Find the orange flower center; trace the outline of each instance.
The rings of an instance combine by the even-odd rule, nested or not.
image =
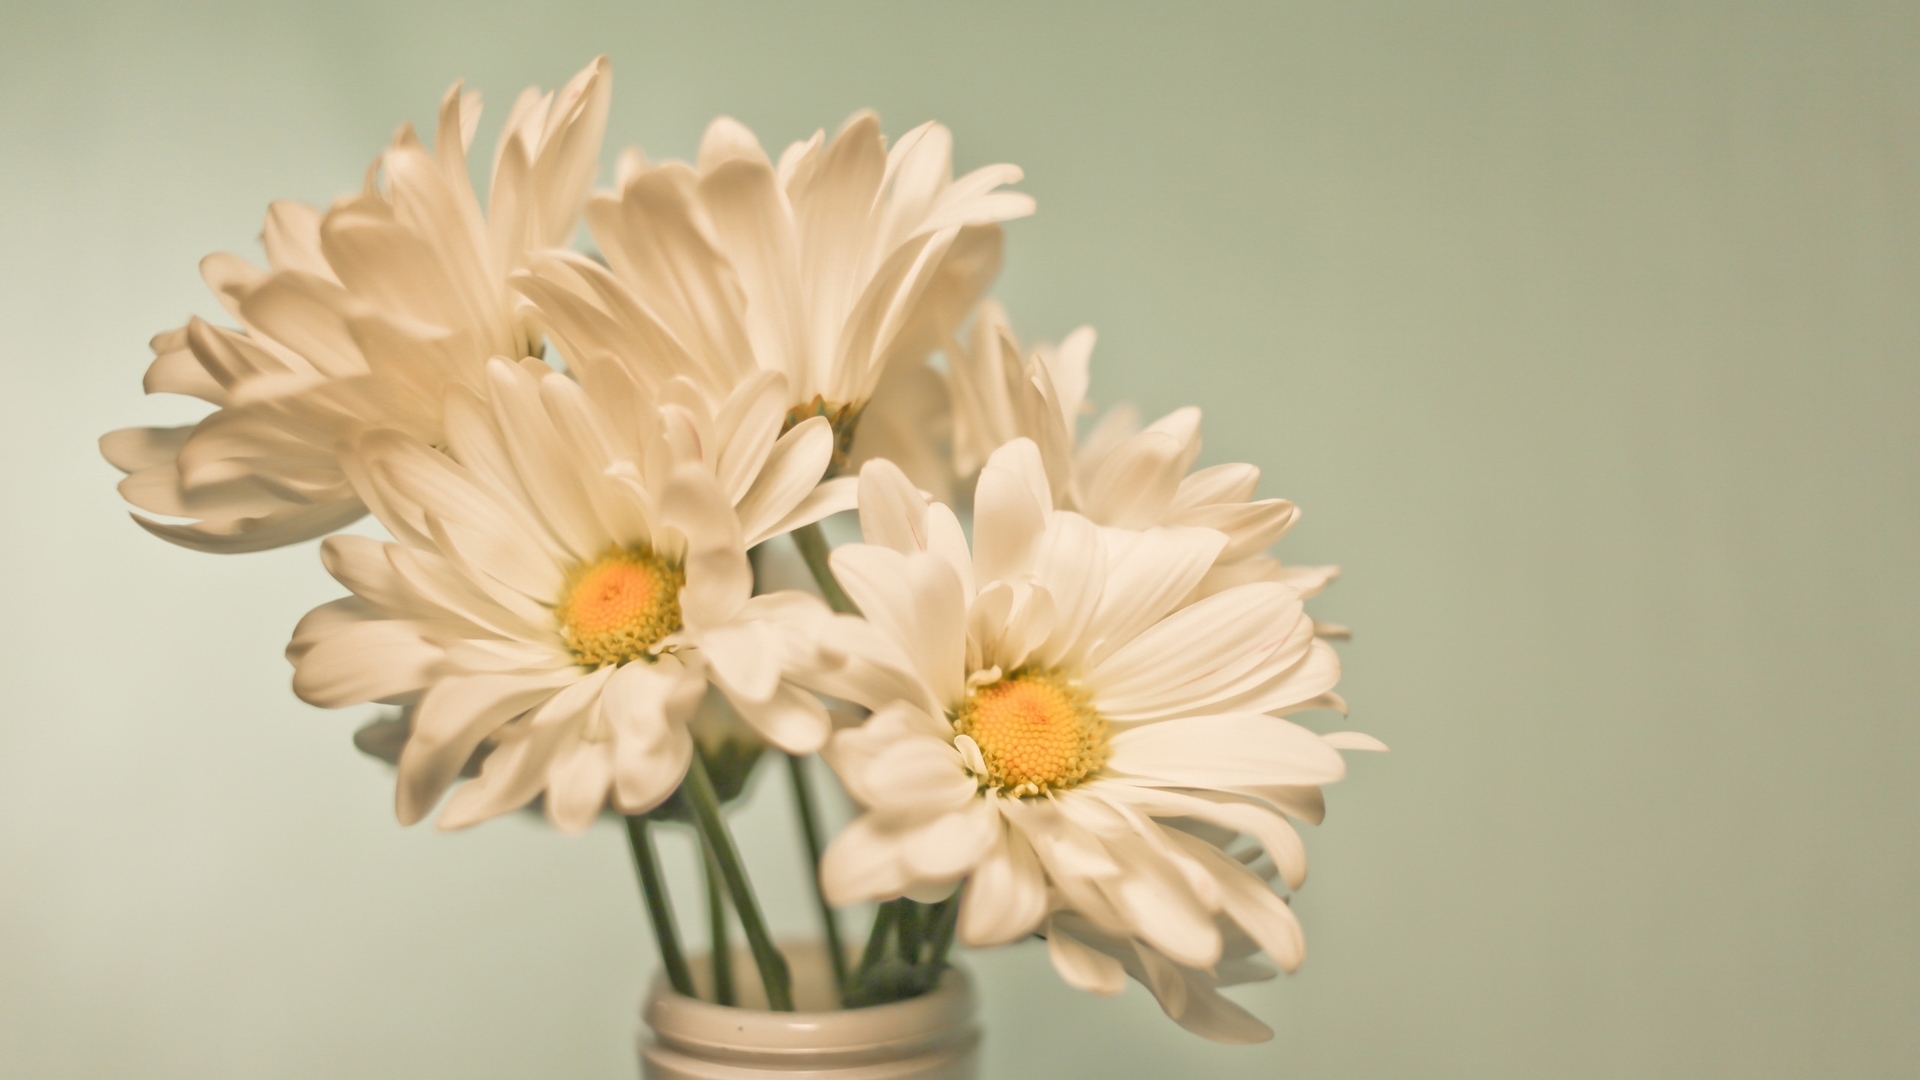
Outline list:
[[[956,711],[954,729],[977,743],[988,772],[987,785],[1018,795],[1036,795],[1076,785],[1105,766],[1110,754],[1106,721],[1091,707],[1088,694],[1055,671],[1022,670],[975,690]]]
[[[683,626],[678,594],[685,583],[684,569],[643,546],[612,546],[592,561],[577,566],[567,577],[567,585],[554,611],[565,643],[582,667],[596,668],[648,657],[653,646]]]

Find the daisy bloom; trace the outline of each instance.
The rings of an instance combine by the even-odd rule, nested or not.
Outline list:
[[[1202,593],[1260,580],[1284,582],[1307,599],[1317,594],[1338,574],[1338,567],[1284,565],[1266,553],[1298,520],[1298,509],[1287,499],[1253,499],[1261,471],[1251,464],[1230,463],[1190,472],[1201,450],[1199,409],[1178,409],[1141,429],[1137,410],[1123,403],[1105,412],[1082,439],[1078,434],[1078,419],[1091,408],[1086,399],[1095,333],[1091,327],[1077,328],[1056,347],[1042,345],[1025,354],[1000,304],[988,299],[981,304],[964,339],[948,340],[953,476],[964,487],[994,449],[1015,438],[1031,438],[1039,449],[1056,507],[1081,513],[1097,524],[1132,529],[1160,526],[1196,526],[1218,530],[1229,538],[1216,564],[1199,587]],[[1345,628],[1321,623],[1323,636],[1346,637]],[[921,419],[912,430],[937,433],[938,429]],[[923,473],[908,473],[928,491]]]
[[[217,409],[195,426],[122,429],[102,438],[103,455],[128,474],[119,489],[140,510],[188,522],[169,524],[134,515],[147,530],[182,546],[221,553],[260,550],[323,535],[366,513],[337,458],[338,447],[369,426],[389,427],[434,444],[443,438],[441,406],[449,385],[480,389],[488,358],[536,354],[542,334],[534,313],[506,283],[531,250],[569,243],[595,171],[611,85],[604,57],[580,72],[558,94],[526,90],[515,103],[499,140],[485,212],[468,176],[467,154],[479,117],[479,96],[454,86],[444,98],[431,150],[406,126],[369,171],[364,190],[339,200],[324,213],[293,201],[272,204],[263,231],[267,270],[225,253],[206,258],[202,276],[240,328],[217,327],[199,319],[155,337],[146,390],[197,396]]]
[[[747,547],[851,504],[852,479],[820,485],[832,451],[830,425],[816,417],[779,434],[786,392],[777,373],[744,384],[713,414],[693,387],[672,381],[656,403],[630,397],[603,404],[538,360],[495,360],[486,367],[486,395],[457,386],[447,395],[444,454],[408,432],[378,429],[363,434],[342,459],[359,495],[396,540],[334,535],[321,546],[326,568],[354,594],[316,609],[301,622],[288,649],[297,695],[325,708],[375,701],[411,706],[412,727],[398,761],[397,814],[408,825],[427,815],[477,748],[491,744],[477,778],[459,788],[438,821],[442,828],[460,828],[515,809],[545,791],[546,814],[562,830],[583,830],[609,801],[625,814],[645,811],[673,793],[693,751],[688,724],[710,684],[759,735],[787,752],[810,753],[825,741],[830,725],[821,702],[787,681],[782,665],[809,654],[782,611],[819,608],[818,600],[793,592],[753,597]]]
[[[1029,195],[997,189],[1022,177],[1013,165],[992,165],[953,179],[950,133],[937,123],[923,124],[888,148],[873,113],[856,114],[830,142],[820,134],[789,147],[775,164],[747,128],[725,117],[708,127],[695,163],[649,163],[635,150],[622,157],[618,191],[590,198],[585,216],[606,265],[573,253],[551,252],[517,280],[550,318],[550,331],[571,367],[591,389],[599,368],[622,365],[652,380],[687,377],[717,400],[759,371],[780,371],[787,379],[791,421],[818,414],[833,422],[842,465],[858,420],[887,366],[904,357],[918,363],[962,319],[1000,267],[1000,222],[1033,212]]]
[[[1252,582],[1191,599],[1230,541],[1222,530],[1198,527],[1102,528],[1077,512],[1058,510],[1039,448],[1023,438],[994,451],[977,481],[971,546],[948,506],[927,503],[896,467],[878,460],[860,473],[859,510],[864,541],[834,550],[832,568],[864,617],[840,616],[822,632],[819,665],[798,677],[815,689],[875,710],[862,725],[835,734],[827,759],[865,811],[836,838],[822,863],[822,883],[835,903],[942,894],[966,879],[957,928],[962,941],[985,946],[1019,940],[1067,913],[1094,929],[1049,936],[1055,965],[1072,984],[1109,992],[1122,963],[1073,943],[1133,942],[1183,969],[1213,970],[1241,934],[1290,971],[1302,958],[1300,930],[1288,905],[1255,873],[1214,843],[1167,822],[1178,818],[1253,837],[1293,888],[1305,879],[1304,849],[1286,816],[1318,801],[1317,787],[1344,775],[1340,748],[1378,748],[1366,735],[1321,735],[1280,717],[1299,710],[1337,706],[1338,660],[1304,613],[1298,591],[1275,581]]]

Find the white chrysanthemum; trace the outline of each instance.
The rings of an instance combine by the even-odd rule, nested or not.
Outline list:
[[[1337,566],[1284,566],[1266,553],[1298,520],[1297,508],[1285,499],[1254,499],[1261,471],[1255,466],[1236,462],[1190,472],[1201,450],[1199,409],[1178,409],[1141,429],[1137,410],[1123,403],[1109,410],[1080,438],[1078,421],[1090,408],[1086,400],[1095,334],[1091,327],[1077,328],[1056,347],[1043,345],[1024,353],[1001,305],[989,299],[980,305],[965,338],[946,341],[949,373],[943,388],[936,373],[910,384],[904,374],[891,378],[903,391],[885,398],[886,415],[872,418],[904,433],[895,455],[906,462],[931,462],[937,455],[910,449],[944,433],[926,418],[941,407],[935,403],[943,393],[950,399],[951,479],[941,479],[903,465],[922,490],[969,489],[973,478],[992,451],[1017,437],[1034,440],[1044,464],[1056,507],[1081,513],[1097,524],[1135,530],[1159,525],[1215,528],[1228,536],[1217,566],[1202,583],[1201,594],[1258,580],[1282,581],[1310,599],[1338,574]],[[1322,624],[1325,636],[1344,636],[1344,628]]]
[[[834,422],[844,455],[860,414],[887,366],[902,357],[921,360],[960,322],[999,268],[1001,235],[996,223],[1032,212],[1030,196],[997,189],[1022,177],[1015,165],[986,166],[956,180],[951,175],[951,135],[940,124],[924,123],[888,149],[875,115],[861,112],[828,143],[821,134],[786,149],[775,166],[750,132],[732,119],[716,120],[706,132],[695,165],[674,161],[650,165],[634,150],[622,159],[618,191],[589,199],[586,219],[607,265],[576,255],[553,253],[520,282],[548,315],[555,342],[590,389],[601,365],[621,365],[654,381],[684,375],[718,398],[760,369],[785,373],[795,416],[824,415]]]
[[[1252,582],[1188,601],[1230,540],[1219,530],[1198,527],[1102,528],[1078,513],[1056,509],[1041,456],[1032,441],[1018,440],[996,451],[979,476],[971,548],[947,506],[926,503],[898,469],[883,461],[868,463],[859,480],[863,542],[834,550],[832,567],[865,618],[841,617],[821,633],[822,666],[797,676],[818,690],[874,709],[865,724],[835,734],[828,759],[865,811],[835,840],[823,863],[822,882],[837,903],[935,893],[966,877],[958,931],[969,944],[1002,944],[1035,932],[1054,911],[1069,911],[1115,941],[1137,942],[1183,968],[1210,969],[1227,954],[1223,924],[1238,928],[1289,970],[1301,959],[1300,931],[1286,903],[1237,860],[1161,819],[1193,819],[1254,837],[1296,888],[1306,873],[1302,846],[1282,812],[1317,800],[1317,786],[1344,775],[1338,748],[1378,746],[1364,735],[1318,736],[1278,714],[1337,704],[1338,659],[1306,618],[1297,591],[1276,582]],[[1108,988],[1082,968],[1112,976],[1120,967],[1061,943],[1055,961],[1075,985]]]
[[[562,829],[584,829],[610,798],[622,812],[643,812],[670,794],[684,773],[692,747],[685,724],[710,681],[768,741],[797,754],[819,748],[831,727],[821,703],[783,678],[783,665],[808,647],[792,637],[786,608],[818,609],[819,601],[793,592],[753,597],[747,547],[851,504],[852,480],[819,484],[833,449],[829,424],[816,417],[779,436],[786,390],[773,372],[744,385],[713,414],[692,386],[668,383],[661,403],[606,407],[540,362],[495,360],[487,367],[488,397],[458,388],[447,396],[445,454],[406,433],[376,429],[342,457],[361,496],[397,542],[339,534],[321,547],[326,567],[355,595],[318,608],[302,621],[289,648],[297,694],[327,708],[376,701],[413,705],[412,731],[399,760],[397,815],[407,824],[426,815],[484,739],[495,744],[478,777],[458,790],[439,820],[443,828],[466,826],[517,808],[545,790],[547,813]]]
[[[365,190],[338,200],[326,213],[289,201],[271,206],[263,235],[269,266],[264,272],[235,255],[215,254],[202,262],[203,277],[241,328],[224,329],[197,319],[156,337],[145,389],[200,397],[218,409],[195,426],[117,430],[101,440],[103,455],[129,475],[119,490],[141,510],[192,523],[167,524],[134,515],[150,532],[183,546],[222,553],[261,550],[328,533],[366,512],[335,457],[338,445],[370,425],[394,428],[436,444],[442,436],[441,404],[449,385],[480,388],[488,359],[536,354],[542,334],[533,313],[506,282],[531,250],[569,243],[595,172],[610,89],[604,57],[577,74],[557,95],[529,89],[515,103],[499,140],[485,212],[468,176],[467,153],[479,116],[479,98],[455,85],[444,98],[431,151],[405,126],[369,172]]]

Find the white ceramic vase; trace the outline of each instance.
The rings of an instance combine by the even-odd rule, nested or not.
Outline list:
[[[648,1032],[640,1044],[643,1075],[648,1080],[754,1080],[758,1078],[803,1076],[815,1080],[977,1080],[980,1029],[975,1020],[975,1000],[970,978],[959,968],[949,968],[934,991],[907,1001],[850,1010],[837,1007],[825,949],[816,943],[782,944],[791,968],[797,1012],[769,1012],[750,954],[743,949],[734,954],[733,969],[741,1006],[728,1007],[678,994],[662,976],[656,978],[643,1009]],[[691,961],[697,988],[704,993],[710,985],[705,957]]]

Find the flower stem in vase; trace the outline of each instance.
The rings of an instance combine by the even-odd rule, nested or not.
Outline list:
[[[697,828],[717,863],[757,965],[770,1007],[773,1011],[793,1011],[789,974],[785,960],[774,944],[731,836],[721,816],[719,802],[700,755],[696,753],[691,756],[687,774],[681,789],[693,811]]]
[[[802,832],[808,850],[814,894],[821,918],[834,975],[836,992],[844,996],[848,983],[847,958],[839,929],[837,917],[825,894],[819,875],[823,844],[805,757],[789,755],[788,761],[793,792]]]
[[[735,996],[728,926],[728,907],[723,878],[716,857],[703,836],[701,842],[708,909],[710,944],[710,960],[714,989],[714,1001],[721,1005],[735,1005]]]
[[[926,907],[918,902],[903,900],[895,921],[896,951],[899,960],[908,965],[917,964],[925,921]]]
[[[670,983],[678,993],[690,997],[695,993],[691,974],[679,944],[670,902],[665,890],[661,871],[651,837],[647,819],[643,816],[627,816],[626,821],[628,835],[650,921],[655,933],[661,961],[667,972]]]
[[[888,938],[895,928],[905,904],[909,902],[902,898],[885,902],[878,907],[854,982],[856,990],[879,964],[884,955]]]
[[[925,965],[929,970],[931,980],[937,981],[939,974],[947,965],[947,960],[955,935],[961,897],[965,887],[964,883],[952,895],[934,905],[931,919],[930,942]]]

